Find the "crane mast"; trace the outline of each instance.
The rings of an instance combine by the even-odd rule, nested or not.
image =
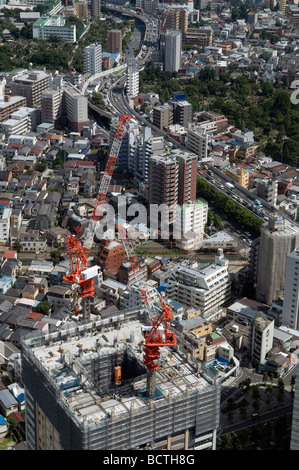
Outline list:
[[[161,365],[159,360],[160,356],[160,348],[166,346],[175,346],[177,342],[175,335],[170,329],[170,323],[172,319],[172,312],[170,306],[165,303],[159,294],[159,300],[160,306],[157,306],[155,301],[149,293],[148,285],[137,278],[141,271],[139,263],[131,240],[127,235],[123,227],[117,224],[118,232],[134,275],[139,288],[140,293],[145,305],[145,309],[148,315],[151,326],[144,328],[144,332],[145,344],[143,353],[143,361],[147,371],[147,396],[152,399],[156,393],[155,376],[155,372]]]
[[[91,217],[87,226],[82,235],[82,230],[79,226],[75,230],[77,235],[81,235],[81,237],[70,234],[66,240],[67,256],[69,257],[70,267],[69,273],[62,278],[67,282],[72,285],[73,289],[78,289],[80,297],[83,297],[83,315],[84,319],[90,318],[90,307],[91,299],[94,295],[95,291],[94,287],[95,283],[94,278],[98,272],[98,268],[94,266],[92,267],[88,261],[89,252],[92,247],[95,231],[102,212],[112,175],[115,167],[126,126],[127,121],[132,116],[122,115],[119,121],[101,182]]]

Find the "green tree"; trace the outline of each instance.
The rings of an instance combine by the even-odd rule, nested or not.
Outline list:
[[[50,302],[45,300],[40,302],[39,303],[36,308],[36,311],[45,315],[49,315],[51,307],[51,303]]]

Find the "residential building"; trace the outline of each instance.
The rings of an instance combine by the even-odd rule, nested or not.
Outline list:
[[[295,330],[299,330],[299,285],[298,281],[299,265],[299,249],[297,246],[296,249],[287,255],[285,277],[284,286],[283,305],[283,309],[281,319],[281,324],[285,325]]]
[[[88,19],[88,2],[85,0],[78,0],[73,2],[73,6],[76,13],[78,17],[84,19]]]
[[[174,100],[176,101],[172,101],[173,107],[173,124],[178,124],[182,126],[186,129],[187,129],[189,124],[192,120],[192,104],[185,100]]]
[[[19,108],[24,107],[27,105],[27,101],[25,97],[21,96],[0,95],[0,123],[1,123],[9,119],[12,113],[19,109]]]
[[[159,106],[155,106],[153,109],[153,122],[154,126],[155,126],[161,130],[163,130],[168,126],[173,124],[173,107],[172,105],[168,103],[164,103],[164,104]]]
[[[258,181],[257,186],[257,193],[258,197],[259,197],[267,202],[273,206],[276,206],[278,193],[278,182],[274,180],[268,179],[266,180],[262,180]]]
[[[291,430],[290,449],[291,451],[295,450],[299,450],[299,368],[297,365],[296,370],[296,376],[295,389],[293,406],[292,421]]]
[[[229,167],[225,167],[225,174],[231,178],[234,181],[242,186],[247,189],[249,186],[249,172],[245,170],[247,169],[242,168],[238,168],[233,166]]]
[[[49,88],[43,92],[41,99],[41,123],[52,123],[55,127],[59,128],[63,115],[63,99],[64,89],[61,87],[57,88]]]
[[[12,96],[22,96],[26,97],[28,107],[40,108],[41,104],[41,98],[43,91],[49,87],[49,82],[50,76],[46,72],[39,70],[29,70],[29,71],[15,77],[14,78],[10,85]]]
[[[115,53],[121,53],[122,51],[122,31],[120,30],[111,30],[107,32],[107,52],[114,54]]]
[[[228,270],[228,260],[224,258],[222,250],[218,250],[218,254],[215,257],[215,263],[201,270],[187,267],[182,265],[175,266],[169,279],[168,278],[167,297],[170,299],[175,300],[184,305],[200,310],[202,316],[206,318],[213,313],[217,312],[221,307],[225,303],[230,299],[231,291],[231,282]]]
[[[88,73],[92,75],[94,75],[101,72],[102,70],[102,48],[101,44],[97,43],[94,43],[84,48],[84,73]]]
[[[269,221],[262,226],[258,252],[257,270],[256,279],[256,300],[271,305],[273,301],[283,296],[285,285],[285,278],[287,255],[294,251],[299,244],[299,230],[298,226],[286,220],[284,216],[277,212],[269,215]]]
[[[2,243],[6,243],[9,241],[10,231],[10,218],[12,213],[12,209],[7,207],[8,208],[4,208],[0,209],[0,242]]]
[[[166,232],[166,227],[168,227],[174,223],[175,217],[176,206],[178,195],[178,164],[176,158],[172,156],[152,156],[149,160],[148,200],[150,209],[151,222],[154,218],[155,222],[151,224],[151,229],[159,230],[160,224],[165,228],[164,236],[169,236]],[[163,206],[161,212],[161,223],[159,220],[159,207],[162,203]],[[154,225],[156,221],[157,226]]]
[[[166,18],[164,27],[166,31],[168,29],[175,30],[180,30],[183,35],[187,32],[188,26],[188,10],[185,8],[171,8],[165,13]]]
[[[267,353],[270,351],[273,345],[274,320],[267,317],[263,312],[259,312],[254,319],[252,326],[253,326],[252,335],[252,350],[251,354],[252,356],[252,360],[255,365],[258,365],[266,360]]]
[[[91,16],[92,18],[96,18],[101,17],[101,0],[91,0]]]
[[[42,15],[33,25],[33,38],[36,38],[48,40],[52,36],[57,36],[62,40],[71,43],[76,43],[76,25],[72,24],[66,25],[66,21],[62,16],[58,15],[54,16],[50,16]]]
[[[125,261],[125,253],[124,248],[122,244],[115,241],[102,240],[97,257],[95,257],[95,261],[101,268],[104,273],[107,270],[118,270]]]
[[[208,209],[208,204],[206,201],[198,200],[194,202],[190,201],[182,205],[177,205],[176,222],[175,227],[179,234],[175,237],[176,245],[179,249],[190,251],[197,250],[201,248],[203,242],[205,225],[207,223]]]
[[[178,164],[178,194],[177,203],[181,205],[196,200],[196,189],[197,167],[197,156],[194,154],[187,151],[185,153],[181,150],[176,149],[171,151],[171,155],[175,157]]]
[[[176,30],[168,29],[165,34],[165,38],[164,61],[164,71],[176,72],[180,69],[181,65],[182,41],[182,34],[180,30]]]
[[[184,36],[184,44],[198,46],[196,47],[203,48],[211,46],[212,46],[213,38],[213,29],[209,26],[204,26],[206,27],[194,28],[188,28],[188,29]]]
[[[192,152],[197,155],[199,160],[206,159],[208,155],[208,147],[210,136],[209,132],[203,127],[199,126],[195,123],[189,123],[187,133],[187,148]]]
[[[77,132],[81,132],[83,128],[88,122],[88,105],[87,98],[74,87],[69,84],[64,86],[64,101],[66,118],[68,125],[73,131]]]
[[[130,97],[136,97],[139,93],[139,69],[133,66],[129,66],[127,69],[126,76],[126,94]]]

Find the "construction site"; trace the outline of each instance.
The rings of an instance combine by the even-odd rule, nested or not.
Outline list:
[[[61,329],[47,333],[35,332],[24,340],[22,346],[22,378],[26,393],[26,427],[27,449],[32,450],[120,450],[143,449],[215,449],[220,407],[220,384],[200,369],[199,363],[191,362],[191,354],[185,355],[180,352],[175,334],[171,327],[172,311],[168,302],[157,291],[158,297],[152,298],[149,286],[140,278],[141,266],[132,241],[122,226],[117,225],[116,228],[132,270],[134,283],[138,288],[143,302],[140,310],[131,311],[121,310],[114,314],[91,322],[91,307],[95,289],[95,281],[99,268],[90,264],[90,251],[93,245],[95,232],[99,223],[107,193],[129,116],[124,115],[120,119],[110,151],[91,218],[84,231],[79,227],[66,239],[66,255],[69,261],[69,271],[62,279],[70,285],[73,292],[73,300],[70,310],[79,314],[81,322],[61,325]]]
[[[215,381],[203,375],[197,366],[173,348],[160,348],[160,366],[154,373],[154,393],[152,397],[148,396],[148,374],[143,360],[144,338],[142,331],[145,325],[142,312],[132,311],[109,319],[108,326],[103,320],[46,335],[34,333],[23,342],[22,361],[24,383],[26,390],[26,408],[27,446],[29,450],[82,450],[179,449],[215,449],[220,407],[220,385]]]

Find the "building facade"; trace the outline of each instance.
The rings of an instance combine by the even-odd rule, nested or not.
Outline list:
[[[176,30],[168,29],[165,34],[165,39],[164,62],[164,71],[176,72],[180,69],[181,65],[182,41],[182,34],[180,30]]]
[[[92,75],[94,75],[101,72],[102,70],[102,46],[98,43],[94,43],[84,48],[84,73],[88,73]]]

